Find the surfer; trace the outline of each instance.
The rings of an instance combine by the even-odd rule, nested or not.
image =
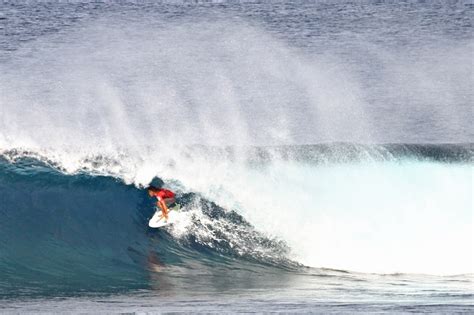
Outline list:
[[[175,193],[169,190],[153,186],[149,186],[147,189],[148,193],[150,197],[156,197],[157,199],[157,206],[161,209],[163,217],[164,217],[166,221],[168,218],[168,206],[169,206],[176,202],[175,197]]]

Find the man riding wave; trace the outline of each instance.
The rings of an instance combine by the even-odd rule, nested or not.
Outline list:
[[[168,213],[169,211],[168,207],[174,203],[175,203],[175,193],[167,189],[155,187],[156,186],[149,186],[147,189],[148,193],[150,197],[156,197],[157,199],[157,206],[161,209],[162,213],[162,216],[166,219],[164,220],[168,220]]]

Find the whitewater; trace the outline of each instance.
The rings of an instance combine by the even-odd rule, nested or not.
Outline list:
[[[39,2],[15,3],[6,1],[0,7],[0,123],[0,311],[61,312],[74,305],[73,310],[90,312],[145,311],[249,312],[255,309],[285,312],[472,311],[474,262],[472,84],[472,5],[463,1],[452,4],[407,2],[403,4],[324,2],[177,3]],[[158,180],[177,193],[182,209],[179,222],[161,230],[147,228],[155,207],[144,188]]]

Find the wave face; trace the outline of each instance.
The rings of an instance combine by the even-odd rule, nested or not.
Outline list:
[[[215,204],[200,198],[193,193],[181,194],[179,200],[186,210],[181,219],[183,226],[176,226],[173,234],[147,228],[148,219],[154,212],[153,203],[144,191],[112,177],[90,175],[86,173],[67,175],[38,160],[30,158],[21,158],[12,163],[0,158],[0,214],[2,218],[0,225],[0,268],[2,275],[0,290],[3,294],[23,294],[89,291],[101,291],[150,287],[150,274],[158,274],[162,269],[180,265],[201,267],[201,273],[208,268],[230,268],[234,259],[241,259],[248,268],[255,263],[282,268],[294,268],[298,266],[284,257],[288,249],[283,243],[268,238],[257,232],[239,215],[231,211],[226,211]],[[184,234],[178,235],[180,228],[186,228]]]
[[[179,201],[184,208],[180,222],[165,230],[147,229],[147,221],[153,212],[153,201],[149,199],[139,183],[127,184],[115,175],[106,175],[107,168],[111,173],[126,169],[120,160],[103,157],[86,157],[71,164],[83,165],[73,171],[64,167],[59,160],[52,160],[30,151],[12,150],[3,152],[0,162],[0,238],[1,242],[0,267],[4,275],[0,284],[8,292],[32,293],[45,290],[45,283],[56,290],[111,290],[148,287],[164,282],[160,272],[171,268],[174,274],[192,281],[193,272],[205,273],[211,270],[224,272],[243,267],[257,272],[275,268],[289,272],[299,270],[302,265],[374,273],[408,273],[459,274],[472,272],[472,173],[472,145],[407,145],[361,146],[345,144],[332,145],[248,148],[243,154],[242,149],[193,147],[171,160],[162,160],[167,165],[162,174],[168,186],[179,192]],[[206,172],[206,177],[198,176],[197,172]]]

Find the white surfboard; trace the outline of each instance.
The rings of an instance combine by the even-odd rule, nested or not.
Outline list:
[[[169,209],[168,216],[168,220],[165,220],[163,216],[162,215],[162,211],[160,210],[156,211],[153,216],[149,221],[149,227],[156,228],[162,227],[173,223],[178,219],[179,215],[180,206],[179,204]]]

